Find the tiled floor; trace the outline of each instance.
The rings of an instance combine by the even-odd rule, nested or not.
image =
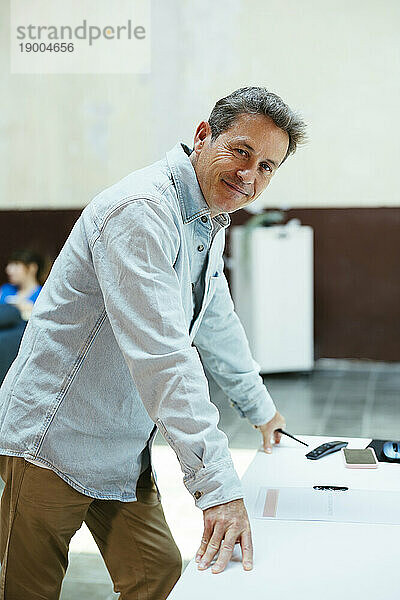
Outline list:
[[[61,600],[110,600],[119,597],[119,594],[114,593],[111,580],[101,557],[98,553],[74,553],[70,552],[69,567],[62,586]]]
[[[310,374],[295,374],[273,375],[265,377],[265,382],[279,410],[286,418],[288,431],[299,434],[368,437],[400,440],[400,364],[360,363],[349,361],[333,361],[325,360],[319,362],[315,371]],[[157,439],[154,455],[166,516],[185,560],[189,559],[194,552],[202,531],[201,512],[193,507],[191,499],[182,484],[178,464],[172,452],[166,445],[163,439]],[[111,581],[89,533],[82,529],[71,544],[70,565],[63,585],[62,600],[107,600],[118,597],[112,590]],[[259,433],[244,420],[239,418],[221,394],[214,393],[214,400],[221,414],[220,427],[227,433],[235,465],[242,473],[260,442]]]
[[[303,434],[318,435],[335,435],[395,439],[400,438],[400,364],[352,363],[344,361],[320,361],[317,370],[309,376],[294,375],[281,377],[273,376],[265,378],[265,382],[280,410],[284,414],[291,429]]]

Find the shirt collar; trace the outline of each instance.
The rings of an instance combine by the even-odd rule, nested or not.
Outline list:
[[[166,154],[167,160],[175,185],[180,206],[182,217],[185,224],[190,222],[204,215],[210,215],[210,210],[205,200],[198,182],[195,171],[189,157],[191,150],[184,144],[179,143]],[[213,218],[221,227],[227,228],[231,221],[228,213],[222,213]]]

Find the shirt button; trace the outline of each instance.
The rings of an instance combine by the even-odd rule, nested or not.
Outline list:
[[[194,494],[195,499],[197,500],[202,496],[202,492],[198,491],[197,490]]]
[[[200,244],[197,248],[198,251],[201,252],[204,250],[204,245]]]
[[[206,216],[202,216],[201,219],[201,220],[203,223],[207,223],[208,220]]]

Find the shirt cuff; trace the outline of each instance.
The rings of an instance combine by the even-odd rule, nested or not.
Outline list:
[[[258,396],[254,403],[246,403],[246,409],[244,410],[233,401],[231,401],[232,405],[239,413],[243,418],[247,418],[252,425],[264,425],[273,418],[276,412],[276,408],[274,403],[266,388],[264,387],[262,395]]]
[[[233,465],[232,461],[223,461],[203,468],[196,471],[194,475],[185,476],[184,481],[186,487],[193,497],[195,501],[196,506],[202,510],[221,504],[227,503],[244,497],[242,487],[240,481]]]

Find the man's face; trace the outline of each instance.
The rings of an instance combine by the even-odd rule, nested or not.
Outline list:
[[[275,172],[286,155],[289,141],[288,134],[276,126],[270,118],[262,115],[243,114],[236,118],[231,127],[218,136],[215,140],[211,142],[211,128],[207,122],[201,122],[196,131],[194,142],[194,152],[191,157],[200,187],[213,216],[225,212],[233,212],[253,202],[268,185]]]

